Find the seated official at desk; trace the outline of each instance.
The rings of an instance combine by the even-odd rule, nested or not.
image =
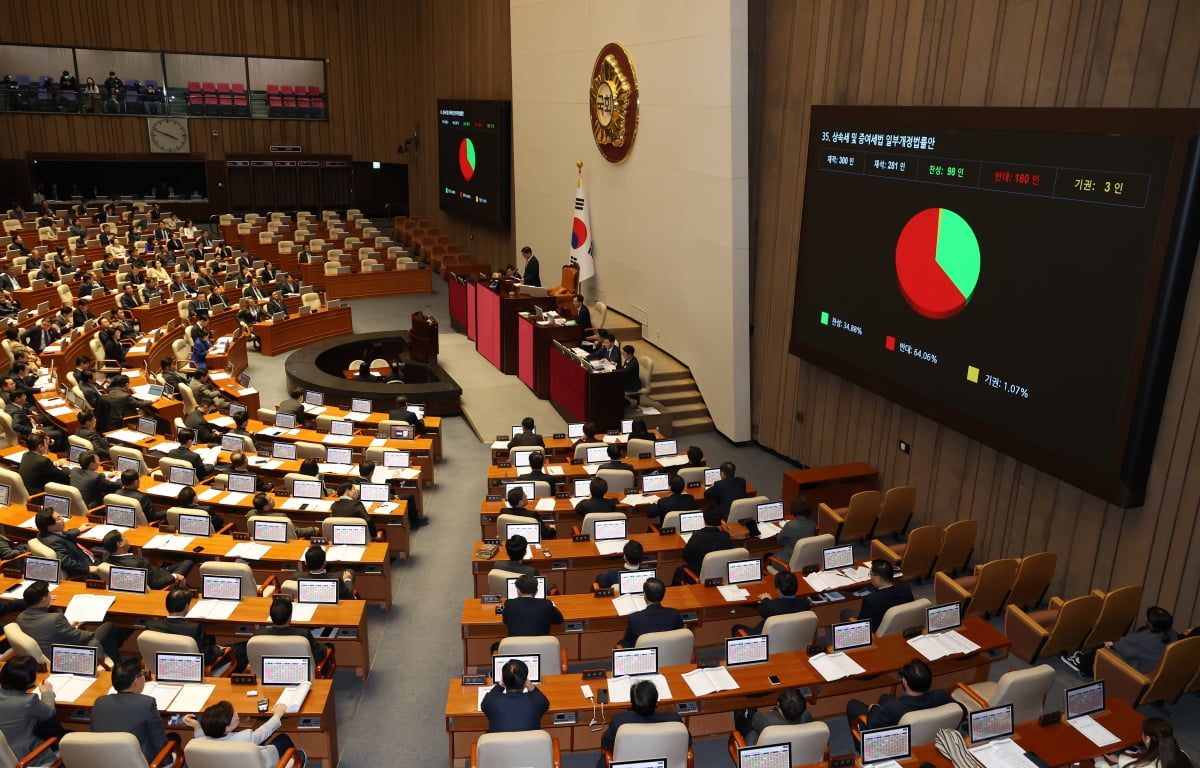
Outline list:
[[[554,476],[548,474],[543,471],[545,459],[544,453],[540,451],[534,451],[529,454],[529,471],[518,476],[518,480],[529,480],[547,482],[553,488],[556,482]]]
[[[56,719],[55,696],[52,684],[47,678],[37,685],[38,663],[33,657],[26,655],[17,655],[8,659],[0,669],[0,729],[14,755],[26,755],[36,749],[45,739],[64,736],[66,731]],[[58,757],[50,749],[29,764],[36,766],[46,766],[54,763]],[[36,684],[36,692],[29,692]]]
[[[588,355],[587,359],[591,361],[606,361],[616,364],[620,362],[620,352],[616,345],[616,339],[609,331],[599,330],[600,340],[600,345],[593,348],[592,352]],[[589,432],[588,435],[595,434]]]
[[[94,632],[82,630],[67,620],[64,613],[51,611],[52,594],[47,583],[42,581],[36,581],[24,590],[23,597],[27,607],[19,614],[16,620],[20,628],[34,640],[47,658],[52,656],[52,645],[59,644],[89,646],[98,648],[114,662],[121,661],[120,646],[125,633],[109,621],[101,623]]]
[[[806,611],[809,607],[809,600],[804,597],[797,597],[798,585],[798,580],[794,573],[787,571],[781,571],[775,574],[774,580],[775,588],[780,594],[779,598],[774,598],[768,593],[761,593],[757,607],[758,612],[762,619],[757,625],[750,627],[740,624],[734,625],[732,629],[735,633],[740,629],[751,635],[760,635],[767,619],[773,616]]]
[[[919,659],[914,659],[901,668],[900,675],[903,691],[899,697],[888,694],[881,696],[878,703],[869,707],[857,698],[848,702],[846,715],[852,726],[862,716],[866,716],[865,729],[888,727],[897,725],[902,717],[909,712],[928,709],[950,703],[954,700],[943,690],[937,689],[931,690],[933,675],[927,664]]]
[[[510,659],[501,667],[501,680],[484,697],[479,708],[487,716],[489,733],[526,731],[539,729],[542,718],[550,706],[545,695],[529,681],[527,664],[519,659]]]
[[[18,470],[28,495],[43,493],[47,482],[69,484],[71,478],[65,468],[66,460],[62,458],[53,463],[46,455],[49,451],[49,439],[45,433],[34,431],[24,440],[28,449],[21,459]],[[24,393],[14,392],[12,396],[15,402],[25,399]],[[13,407],[11,402],[9,408]]]
[[[189,620],[185,617],[193,596],[191,592],[185,585],[167,591],[165,606],[168,614],[166,618],[156,618],[148,620],[146,624],[146,630],[193,638],[198,651],[204,655],[206,666],[216,662],[223,650],[207,633],[202,623]]]
[[[110,458],[109,450],[110,446],[106,437],[96,430],[96,413],[88,408],[79,412],[78,417],[78,427],[74,435],[91,443],[92,450],[103,460],[107,460]]]
[[[621,568],[607,571],[596,578],[596,584],[603,589],[619,585],[621,572],[641,569],[641,562],[644,552],[644,546],[637,540],[628,540],[623,548],[624,561]]]
[[[221,701],[206,708],[198,718],[193,714],[184,715],[183,723],[193,729],[193,738],[226,741],[250,742],[258,745],[264,764],[272,766],[277,765],[281,755],[296,747],[287,734],[277,733],[287,708],[286,703],[278,702],[272,709],[272,716],[255,730],[236,730],[241,721],[229,701]],[[295,768],[304,768],[308,755],[302,750],[296,749]]]
[[[114,492],[121,488],[120,482],[114,480],[99,471],[100,465],[99,455],[95,451],[87,450],[78,456],[79,466],[71,469],[70,474],[70,485],[78,489],[87,508],[91,509],[101,505],[106,494]],[[114,472],[113,477],[118,477]]]
[[[586,514],[596,512],[617,512],[617,500],[604,497],[608,492],[608,483],[603,477],[593,477],[589,483],[590,497],[581,501],[576,505],[575,510],[582,519]]]
[[[199,454],[192,449],[196,439],[196,433],[191,429],[185,428],[178,430],[176,439],[179,445],[166,454],[170,458],[176,459],[187,462],[195,469],[197,480],[205,479],[214,471],[211,466],[204,464]]]
[[[1113,766],[1135,768],[1192,768],[1193,764],[1189,756],[1179,747],[1171,723],[1163,717],[1146,718],[1142,723],[1142,744],[1144,748],[1141,754],[1115,753],[1096,758],[1094,762],[1095,766]]]
[[[158,753],[166,744],[168,739],[180,741],[179,735],[166,733],[155,699],[143,693],[146,681],[140,660],[135,658],[124,659],[113,668],[111,678],[113,688],[116,692],[98,697],[94,703],[91,715],[91,731],[99,733],[129,733],[137,739],[147,762],[152,762]]]
[[[733,548],[732,536],[721,526],[723,521],[720,509],[714,506],[704,510],[703,516],[705,527],[693,533],[684,548],[682,554],[685,564],[677,569],[674,578],[674,585],[683,584],[686,577],[683,569],[688,568],[696,575],[700,574],[704,558],[709,553]]]
[[[307,570],[295,572],[289,576],[287,580],[313,580],[336,581],[339,586],[339,599],[344,600],[354,599],[353,584],[354,575],[352,570],[347,569],[338,574],[328,573],[326,553],[322,547],[313,545],[309,547],[304,554],[305,566]]]
[[[812,515],[812,508],[805,496],[797,496],[791,501],[790,508],[793,517],[785,523],[776,538],[777,542],[782,548],[778,556],[784,563],[788,563],[793,553],[795,545],[799,540],[816,535],[816,521]]]
[[[275,510],[274,495],[259,492],[255,494],[251,502],[255,516],[274,515],[287,517],[286,512]],[[311,526],[300,527],[292,523],[298,538],[309,539],[316,535],[319,529]]]
[[[658,712],[657,707],[659,695],[655,682],[648,680],[639,680],[630,687],[630,699],[631,709],[614,714],[607,729],[602,737],[601,748],[610,752],[614,749],[616,736],[620,728],[626,724],[648,724],[668,722],[683,722],[675,712]],[[601,757],[597,763],[597,768],[605,768],[605,758]],[[689,746],[692,738],[689,733]]]
[[[334,517],[354,517],[363,519],[367,524],[370,539],[374,540],[376,536],[376,525],[359,498],[360,489],[358,484],[348,481],[344,481],[338,486],[337,491],[339,497],[331,506],[330,515]]]
[[[807,703],[800,691],[794,688],[788,688],[781,693],[775,707],[765,712],[757,712],[753,710],[739,710],[734,713],[735,727],[745,738],[747,745],[753,746],[758,743],[759,736],[764,729],[771,726],[799,725],[813,721],[812,715],[807,709]]]
[[[641,439],[643,440],[654,441],[658,439],[656,435],[648,429],[646,422],[644,418],[637,418],[632,421],[630,432],[627,437],[628,440]]]
[[[549,634],[551,626],[563,623],[564,619],[561,613],[550,599],[536,597],[538,589],[537,577],[523,573],[515,582],[517,597],[506,601],[502,616],[510,636],[543,636]]]
[[[147,494],[139,490],[141,476],[138,470],[133,468],[122,471],[120,477],[121,487],[115,493],[130,499],[139,506],[148,523],[153,523],[166,517],[165,511],[155,508]],[[187,506],[182,500],[182,493],[177,501],[182,506]]]
[[[353,378],[356,381],[379,382],[379,378],[371,371],[370,363],[363,361],[359,366]]]
[[[41,543],[54,550],[64,573],[69,576],[90,577],[92,567],[98,562],[89,550],[79,545],[76,540],[81,532],[78,528],[65,530],[65,522],[58,511],[44,509],[35,516],[35,522],[38,532],[37,538]]]
[[[302,401],[305,395],[305,390],[301,387],[293,387],[288,390],[289,397],[278,404],[275,409],[277,413],[289,413],[296,416],[298,423],[303,421],[305,417],[304,407]]]
[[[627,629],[619,645],[625,648],[635,648],[638,638],[643,634],[681,629],[684,625],[680,612],[676,609],[660,605],[666,594],[666,585],[662,580],[655,578],[645,580],[642,593],[646,603],[646,608],[628,615]]]
[[[608,469],[623,470],[633,472],[634,470],[633,466],[626,462],[622,461],[622,446],[616,443],[610,443],[607,447],[607,452],[609,461],[602,464],[598,465],[598,469]]]
[[[522,431],[516,435],[512,437],[508,444],[509,449],[522,446],[536,446],[545,448],[544,439],[542,435],[536,433],[534,419],[530,417],[524,417],[521,423]]]
[[[651,519],[663,519],[667,513],[674,511],[689,511],[696,510],[698,506],[696,498],[690,494],[684,493],[686,484],[683,478],[678,473],[671,475],[668,482],[671,493],[667,496],[661,498],[647,509],[647,517]]]
[[[528,543],[524,536],[516,534],[505,540],[504,545],[508,560],[493,561],[492,569],[519,574],[527,574],[536,577],[539,573],[536,567],[524,562],[528,548]]]
[[[727,520],[733,501],[747,497],[748,493],[746,481],[742,478],[736,476],[736,466],[731,462],[723,462],[720,466],[720,478],[709,488],[704,493],[705,498],[715,502],[720,510],[723,521]]]
[[[157,566],[145,557],[133,553],[129,542],[119,530],[108,531],[102,541],[102,547],[106,553],[104,561],[112,565],[147,569],[146,582],[150,589],[159,590],[171,585],[181,585],[185,583],[187,574],[193,569],[193,560],[185,559],[173,564],[165,569]]]
[[[270,625],[263,627],[256,632],[254,636],[280,636],[301,637],[308,641],[314,662],[319,664],[333,649],[328,643],[324,648],[313,636],[308,628],[291,625],[293,611],[292,600],[280,598],[272,600],[269,611]],[[244,643],[235,646],[235,653],[241,662],[248,663]]]
[[[914,601],[913,592],[907,584],[894,584],[894,566],[888,560],[876,559],[871,562],[871,583],[875,591],[863,598],[857,616],[843,615],[843,620],[870,620],[872,633],[876,633],[884,615],[890,608]],[[848,609],[844,614],[849,614]]]
[[[501,510],[500,514],[514,515],[527,517],[540,523],[541,527],[541,536],[543,540],[556,538],[557,532],[555,526],[544,522],[535,510],[528,509],[527,505],[528,501],[523,489],[519,487],[513,487],[508,492],[507,499],[509,507]]]

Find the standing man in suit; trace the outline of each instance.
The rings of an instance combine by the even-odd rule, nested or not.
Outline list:
[[[525,261],[523,273],[523,284],[528,286],[541,287],[542,285],[540,277],[540,266],[537,258],[533,253],[532,248],[528,246],[524,246],[521,250],[521,254]]]
[[[809,609],[809,600],[804,597],[797,597],[798,585],[798,580],[794,573],[787,571],[781,571],[776,574],[774,579],[775,587],[779,594],[779,598],[774,598],[768,593],[761,593],[757,609],[762,620],[753,627],[738,624],[733,627],[734,634],[739,629],[745,630],[747,634],[758,635],[762,633],[765,622],[769,617],[805,611]]]
[[[517,598],[508,600],[504,605],[503,620],[508,630],[508,636],[542,636],[550,634],[550,626],[564,623],[563,616],[551,600],[536,597],[538,586],[537,577],[524,573],[516,579]]]
[[[907,584],[894,584],[894,567],[888,560],[876,559],[871,563],[871,583],[875,591],[864,597],[857,617],[847,616],[843,620],[870,620],[872,634],[877,631],[885,613],[892,607],[912,602],[915,598],[911,589]]]
[[[17,624],[34,640],[48,659],[52,654],[52,645],[59,644],[97,647],[115,663],[120,661],[121,632],[111,621],[100,624],[94,632],[85,631],[70,623],[63,613],[50,611],[52,597],[47,582],[36,581],[24,590],[23,595],[27,608],[18,615]]]
[[[721,478],[705,491],[705,498],[715,501],[720,512],[723,520],[727,520],[733,501],[749,496],[745,479],[736,476],[736,466],[731,462],[723,462],[720,466]]]
[[[521,423],[522,431],[510,439],[508,446],[510,450],[515,447],[524,446],[536,446],[545,448],[544,439],[542,435],[536,433],[534,419],[530,417],[524,417]]]
[[[102,547],[106,553],[104,560],[113,565],[147,569],[147,585],[150,589],[159,590],[169,586],[185,586],[186,576],[192,569],[194,564],[191,559],[183,559],[166,569],[158,567],[144,557],[132,553],[130,543],[119,530],[114,530],[106,534],[102,542]]]
[[[680,629],[684,627],[681,615],[678,610],[660,605],[666,594],[666,585],[662,580],[655,578],[644,581],[643,594],[647,608],[629,615],[626,632],[619,644],[625,648],[635,648],[638,638],[643,634]]]
[[[85,451],[78,457],[79,466],[70,470],[70,484],[79,490],[86,506],[90,509],[101,505],[106,494],[114,492],[120,489],[120,483],[98,471],[100,464],[99,455],[94,451]]]
[[[139,659],[132,658],[121,661],[112,670],[112,684],[116,693],[100,696],[95,700],[91,716],[91,731],[96,732],[121,732],[131,734],[137,738],[147,762],[152,762],[160,750],[166,745],[168,738],[178,742],[180,738],[176,733],[166,734],[162,716],[158,711],[155,699],[143,693],[146,680]]]
[[[167,594],[165,604],[169,615],[165,618],[158,618],[147,621],[146,629],[175,635],[190,637],[195,641],[198,651],[204,654],[206,666],[216,662],[223,650],[207,633],[202,623],[187,620],[186,615],[191,599],[191,591],[184,586],[171,589]]]
[[[541,719],[550,706],[547,697],[529,681],[527,664],[518,659],[511,659],[502,666],[501,683],[496,685],[485,695],[479,707],[488,718],[488,733],[527,731],[540,729]]]
[[[18,471],[29,495],[44,493],[46,482],[69,484],[70,476],[63,468],[66,464],[66,459],[59,459],[57,463],[51,462],[46,455],[49,450],[49,439],[44,433],[32,432],[26,440],[28,451],[22,456]],[[24,393],[14,391],[13,398],[18,400],[24,397]]]
[[[728,532],[722,528],[723,520],[719,508],[711,507],[704,511],[705,527],[695,532],[686,544],[682,554],[685,564],[676,570],[674,585],[683,584],[686,576],[684,572],[685,567],[699,576],[705,556],[709,553],[733,548],[732,540]]]
[[[682,477],[677,473],[670,476],[669,481],[670,495],[661,498],[647,509],[647,517],[654,519],[665,519],[667,513],[674,511],[689,511],[696,510],[698,505],[694,496],[684,492],[686,484]]]

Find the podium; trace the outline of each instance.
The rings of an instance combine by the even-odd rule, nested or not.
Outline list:
[[[418,310],[412,314],[409,336],[409,357],[415,362],[431,365],[436,365],[439,351],[438,320]]]

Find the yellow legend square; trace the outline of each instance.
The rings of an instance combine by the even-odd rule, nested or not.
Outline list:
[[[978,383],[979,379],[980,371],[977,367],[972,366],[968,366],[967,375],[967,380],[973,383]]]

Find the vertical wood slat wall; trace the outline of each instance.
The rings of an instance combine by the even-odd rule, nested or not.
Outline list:
[[[271,144],[299,144],[310,154],[350,154],[355,161],[407,162],[410,167],[410,211],[431,219],[467,252],[495,265],[514,261],[512,234],[447,218],[437,208],[436,105],[437,98],[511,99],[508,3],[453,0],[126,0],[116,5],[92,0],[58,0],[43,12],[13,0],[0,0],[0,43],[93,48],[136,49],[191,53],[326,59],[329,121],[192,118],[192,151],[222,165],[226,154],[264,153]],[[150,151],[143,118],[0,114],[0,159],[23,159],[27,152],[81,152],[103,154],[141,154]],[[416,130],[422,142],[417,152],[398,156],[396,148]]]
[[[916,524],[945,523],[968,516],[982,522],[975,561],[1054,549],[1060,556],[1052,593],[1067,596],[1134,583],[1145,585],[1146,605],[1157,603],[1176,614],[1178,627],[1200,623],[1200,572],[1187,556],[1200,550],[1200,270],[1194,272],[1144,507],[1124,511],[787,353],[805,175],[809,107],[814,104],[884,104],[929,106],[1200,107],[1200,3],[1176,0],[766,0],[751,4],[751,91],[763,94],[761,108],[752,112],[751,146],[759,145],[752,171],[756,198],[752,374],[754,436],[761,444],[812,466],[866,460],[880,469],[884,486],[914,484],[919,490]],[[911,455],[896,450],[900,439],[912,442]]]

